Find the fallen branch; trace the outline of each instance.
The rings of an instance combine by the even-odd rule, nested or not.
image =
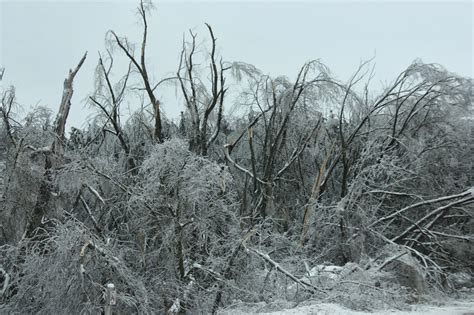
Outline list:
[[[316,292],[315,291],[327,294],[325,291],[317,287],[306,281],[299,279],[291,273],[282,267],[276,262],[269,257],[269,255],[258,250],[253,248],[249,248],[244,245],[244,246],[246,250],[255,254],[263,259],[272,265],[276,270],[281,272],[296,283],[302,286],[302,288],[312,293]]]
[[[391,262],[407,254],[409,252],[405,251],[391,257],[384,261],[377,269],[379,271],[380,271]]]
[[[430,231],[431,234],[438,235],[443,237],[454,238],[463,240],[468,241],[474,241],[474,237],[468,236],[455,235],[451,234],[444,233],[432,231]]]
[[[259,182],[264,185],[270,185],[271,183],[266,182],[255,176],[254,175],[252,172],[246,169],[241,166],[230,157],[230,150],[232,149],[233,145],[229,144],[227,144],[224,146],[225,150],[224,149],[226,159],[239,170],[248,175]]]
[[[394,242],[399,241],[405,237],[409,233],[416,229],[420,224],[434,216],[441,214],[445,211],[452,207],[462,204],[471,203],[469,202],[474,202],[474,196],[471,192],[472,188],[464,193],[465,198],[456,201],[440,207],[434,210],[427,214],[409,227],[399,235],[391,239]],[[425,228],[429,229],[433,225],[435,220],[431,222]]]
[[[474,191],[472,187],[471,189],[459,194],[447,196],[420,202],[414,204],[401,209],[387,216],[381,218],[375,221],[368,226],[371,227],[376,225],[382,222],[392,219],[401,214],[409,210],[422,206],[445,201],[466,197],[470,195],[474,196]]]
[[[389,244],[397,246],[401,246],[401,247],[406,249],[416,256],[420,259],[424,266],[426,271],[430,269],[428,265],[428,261],[434,268],[434,269],[441,273],[443,273],[442,268],[428,256],[427,256],[423,254],[411,247],[406,245],[400,245],[389,239],[379,232],[378,232],[374,230],[370,230],[373,234]]]
[[[220,281],[224,281],[223,276],[217,272],[211,269],[205,267],[200,264],[195,262],[191,267],[191,269],[187,272],[186,276],[188,277],[190,273],[193,269],[198,269],[207,273],[213,276],[216,280]]]
[[[94,188],[87,184],[85,184],[85,185],[92,194],[105,205],[105,201],[104,200],[100,195]]]
[[[93,215],[91,210],[84,198],[81,195],[79,198],[90,219],[92,220],[94,227],[98,233],[102,233],[102,230],[99,225],[97,221]]]
[[[376,194],[376,193],[385,194],[399,196],[410,197],[420,199],[422,199],[422,197],[418,195],[414,194],[407,193],[401,192],[390,191],[382,190],[372,190],[367,193]]]

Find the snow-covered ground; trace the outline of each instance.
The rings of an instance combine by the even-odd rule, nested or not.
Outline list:
[[[307,315],[311,314],[320,315],[364,315],[368,314],[389,315],[459,315],[474,315],[474,301],[468,301],[464,302],[455,302],[454,304],[447,306],[441,306],[437,307],[435,306],[419,305],[415,306],[409,311],[392,310],[382,311],[378,311],[374,313],[370,313],[350,310],[336,304],[323,304],[303,306],[292,309],[283,310],[263,314],[280,315]]]
[[[232,310],[221,314],[231,314],[235,315],[252,314],[283,315],[365,315],[369,314],[386,315],[474,315],[474,299],[463,301],[454,301],[443,306],[421,305],[414,305],[411,310],[390,310],[370,312],[355,311],[348,309],[336,304],[325,303],[300,306],[294,308],[268,312],[255,312]]]

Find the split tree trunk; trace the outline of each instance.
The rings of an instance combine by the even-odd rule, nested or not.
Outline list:
[[[70,70],[68,76],[65,80],[63,94],[60,106],[54,125],[54,129],[55,137],[50,150],[43,152],[45,160],[44,175],[39,191],[35,206],[28,220],[26,228],[27,236],[32,237],[36,229],[43,224],[43,217],[47,217],[54,216],[54,212],[55,207],[50,204],[54,178],[54,169],[58,168],[64,163],[63,159],[65,146],[65,128],[67,119],[71,105],[71,100],[73,93],[73,81],[77,73],[85,61],[88,52],[86,52],[74,70]]]

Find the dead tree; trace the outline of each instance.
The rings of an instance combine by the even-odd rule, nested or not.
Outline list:
[[[77,73],[86,59],[87,53],[85,53],[77,66],[74,70],[70,70],[69,75],[64,81],[64,85],[63,94],[59,109],[54,125],[55,141],[53,142],[52,149],[53,154],[60,156],[64,155],[65,139],[65,128],[68,115],[70,110],[71,104],[71,100],[73,93],[73,81]]]
[[[74,70],[70,70],[68,76],[65,80],[63,94],[59,110],[54,125],[54,129],[55,137],[53,143],[49,149],[39,149],[38,152],[44,155],[45,166],[44,167],[44,177],[40,186],[37,200],[34,208],[29,217],[26,230],[28,236],[33,236],[35,229],[42,225],[43,217],[52,214],[54,207],[49,206],[52,193],[54,177],[54,170],[63,165],[63,161],[65,144],[65,126],[71,105],[71,101],[73,94],[73,82],[76,75],[82,66],[86,58],[87,54],[86,52]]]
[[[129,64],[128,69],[122,80],[115,85],[115,89],[111,81],[110,74],[113,64],[113,58],[110,52],[108,50],[109,64],[106,68],[102,57],[99,52],[99,61],[97,70],[105,83],[105,91],[100,91],[100,87],[102,86],[102,82],[99,83],[99,91],[95,91],[97,95],[92,96],[89,98],[95,106],[97,106],[103,112],[107,119],[103,129],[104,133],[110,133],[116,136],[125,155],[127,166],[127,171],[131,171],[135,175],[137,171],[135,160],[132,156],[130,146],[123,131],[120,120],[120,106],[125,96],[128,81],[131,71],[131,63]],[[113,130],[108,129],[107,126],[110,122],[112,126]]]
[[[218,66],[216,58],[216,39],[210,25],[206,24],[211,37],[210,68],[211,87],[208,91],[203,83],[195,72],[195,64],[194,60],[196,49],[196,34],[190,31],[191,38],[192,38],[189,49],[184,42],[181,53],[180,62],[177,75],[184,98],[187,112],[190,118],[189,126],[186,133],[189,138],[190,149],[198,154],[205,156],[208,154],[208,149],[216,139],[219,134],[221,127],[223,112],[223,104],[226,91],[224,73],[230,67],[224,67],[221,59]],[[213,130],[209,130],[211,127],[210,119],[213,114],[216,115]]]
[[[150,81],[146,63],[146,48],[148,32],[148,28],[146,12],[147,9],[143,1],[141,0],[138,10],[140,16],[141,16],[143,24],[143,35],[141,45],[140,59],[138,61],[134,56],[134,54],[126,38],[119,38],[115,32],[111,31],[116,43],[133,64],[138,71],[143,82],[146,93],[153,108],[154,124],[154,128],[153,137],[155,141],[159,142],[163,141],[162,127],[161,110],[160,108],[161,104],[155,93],[155,91],[159,84],[153,86]]]
[[[318,83],[327,83],[329,79],[323,70],[313,79],[308,78],[310,72],[321,64],[316,62],[309,62],[300,69],[296,80],[293,84],[279,80],[273,80],[266,76],[256,84],[253,99],[260,112],[235,141],[225,146],[225,155],[228,161],[234,165],[237,169],[252,177],[254,190],[253,214],[264,218],[275,213],[274,194],[274,187],[276,182],[282,180],[283,176],[302,154],[307,145],[318,133],[322,116],[319,116],[312,126],[307,126],[304,133],[299,135],[296,144],[288,145],[288,134],[292,127],[291,123],[304,92],[312,88],[318,88]],[[231,153],[234,148],[242,139],[247,132],[251,158],[251,166],[247,168],[239,164],[231,157]],[[262,140],[260,158],[257,162],[254,144],[255,127],[260,120],[263,128],[263,134],[259,136]],[[290,151],[285,161],[282,157],[284,151]]]

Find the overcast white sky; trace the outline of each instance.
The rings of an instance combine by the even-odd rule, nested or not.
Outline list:
[[[420,1],[416,2],[400,1],[248,1],[154,1],[156,8],[149,20],[150,31],[148,56],[149,70],[157,80],[176,72],[183,35],[190,28],[199,33],[202,39],[207,36],[203,23],[211,24],[218,39],[219,51],[226,61],[245,61],[272,75],[286,75],[292,78],[305,61],[319,58],[341,79],[347,79],[357,67],[360,61],[375,56],[377,81],[390,81],[416,58],[441,64],[456,73],[472,77],[473,37],[473,6],[471,1]],[[86,63],[77,75],[69,125],[80,127],[91,112],[85,108],[85,99],[93,90],[93,76],[99,50],[103,51],[105,34],[111,29],[135,42],[140,42],[141,29],[136,11],[137,1],[0,1],[1,20],[0,65],[7,69],[1,85],[16,85],[19,102],[27,108],[36,104],[45,105],[56,111],[60,103],[63,81],[69,69],[75,66],[84,52],[89,51]],[[175,118],[181,109],[181,102],[168,92],[163,98],[166,114]]]

